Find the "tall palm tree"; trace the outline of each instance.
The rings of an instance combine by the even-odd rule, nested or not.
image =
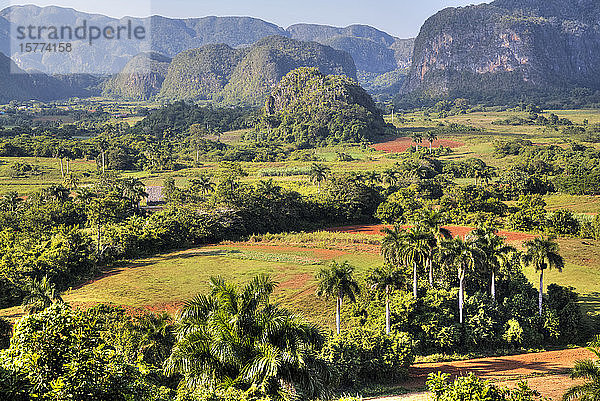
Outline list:
[[[435,240],[435,244],[431,244],[430,253],[427,261],[429,276],[429,284],[433,289],[433,264],[435,251],[438,250],[443,240],[453,238],[449,230],[443,227],[445,221],[444,216],[440,211],[429,209],[422,212],[419,216],[418,225],[422,229],[431,233]]]
[[[373,270],[367,278],[367,282],[372,285],[370,287],[385,294],[386,319],[385,321],[386,327],[386,334],[390,334],[391,330],[391,322],[390,297],[392,289],[397,289],[402,286],[404,279],[401,271],[388,264],[387,263],[384,267]]]
[[[403,230],[400,226],[396,225],[393,229],[387,228],[383,230],[385,236],[382,241],[382,246],[381,251],[386,261],[397,266],[403,264],[407,266],[411,266],[413,271],[413,295],[415,299],[418,297],[418,265],[424,265],[430,252],[430,237],[428,233],[415,226],[409,230]]]
[[[432,146],[433,142],[437,140],[438,138],[437,134],[433,131],[429,131],[427,134],[427,139],[429,143],[429,148],[431,154],[432,152]]]
[[[584,401],[595,401],[600,399],[600,336],[596,336],[593,341],[589,343],[588,350],[595,354],[596,360],[589,359],[576,362],[574,367],[571,372],[571,379],[583,379],[587,381],[584,384],[573,386],[563,395],[563,401],[573,401],[577,400]]]
[[[118,184],[121,190],[122,198],[128,199],[135,208],[139,208],[139,205],[142,199],[147,196],[146,187],[144,183],[140,180],[136,178],[125,178],[120,180],[119,180]]]
[[[185,304],[176,323],[175,330],[177,342],[165,364],[166,373],[172,375],[178,374],[183,377],[182,384],[193,390],[203,387],[214,388],[234,388],[276,400],[327,398],[327,367],[317,356],[317,350],[324,342],[324,338],[317,327],[303,321],[285,309],[270,303],[270,297],[276,285],[266,276],[258,276],[243,288],[218,278],[210,278],[210,294],[197,296]]]
[[[544,270],[555,268],[561,273],[564,266],[564,261],[559,252],[559,246],[553,237],[545,237],[547,238],[541,237],[527,241],[524,245],[526,250],[522,257],[523,264],[534,267],[535,271],[540,273],[539,298],[538,303],[540,316],[542,315],[543,293],[543,280]]]
[[[423,140],[423,136],[421,132],[414,132],[411,137],[411,138],[415,143],[417,153],[419,150],[419,146],[422,142]]]
[[[495,283],[496,279],[496,275],[499,269],[509,263],[510,257],[516,250],[515,248],[505,243],[504,239],[497,235],[497,230],[490,227],[480,227],[470,232],[469,237],[474,239],[477,242],[478,246],[483,252],[485,256],[485,264],[491,275],[490,293],[493,299],[496,299],[496,288]]]
[[[320,192],[321,183],[326,180],[330,170],[327,166],[317,163],[313,163],[310,169],[310,173],[311,181],[318,186],[317,192]]]
[[[459,296],[458,303],[460,320],[461,325],[464,321],[464,314],[463,314],[465,294],[465,281],[466,273],[473,270],[476,266],[481,264],[484,258],[484,254],[476,242],[471,239],[463,240],[459,237],[444,242],[442,246],[441,261],[447,265],[451,266],[457,269],[459,284]]]
[[[341,310],[343,299],[347,297],[351,302],[355,302],[356,296],[360,291],[359,285],[353,277],[354,269],[347,261],[340,263],[333,262],[329,269],[323,269],[317,274],[316,278],[319,282],[317,290],[317,296],[336,297],[336,330],[337,334],[341,334]]]
[[[23,300],[22,304],[29,313],[36,313],[44,310],[55,303],[62,303],[63,301],[54,284],[49,280],[47,276],[45,276],[40,280],[34,278],[32,282],[27,287],[28,293]]]

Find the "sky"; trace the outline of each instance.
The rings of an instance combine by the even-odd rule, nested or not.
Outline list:
[[[284,28],[296,23],[313,23],[337,26],[345,26],[359,23],[373,26],[392,35],[402,38],[413,37],[417,35],[422,24],[430,16],[443,8],[466,5],[483,2],[484,0],[313,0],[296,0],[292,1],[280,0],[104,0],[100,1],[82,0],[41,0],[19,1],[0,0],[0,9],[17,4],[35,4],[41,6],[51,5],[74,8],[80,11],[103,14],[118,18],[126,16],[143,17],[153,14],[179,18],[192,17],[200,17],[212,15],[221,16],[249,16],[259,18],[276,24]]]

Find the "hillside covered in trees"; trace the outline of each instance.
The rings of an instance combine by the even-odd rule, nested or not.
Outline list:
[[[234,49],[226,45],[209,45],[202,48],[184,52],[175,57],[170,67],[159,97],[166,100],[211,100],[227,104],[259,105],[274,86],[288,72],[299,67],[315,67],[325,74],[343,74],[356,80],[356,70],[353,60],[347,53],[313,42],[302,42],[279,36],[272,36],[258,42],[249,48]]]
[[[301,143],[312,145],[345,142],[359,142],[373,139],[394,128],[386,126],[382,115],[369,95],[355,81],[341,75],[324,75],[315,68],[299,68],[286,75],[271,93],[266,102],[263,116],[251,135],[252,139]]]

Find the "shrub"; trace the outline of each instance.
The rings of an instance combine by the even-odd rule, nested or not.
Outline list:
[[[567,210],[559,210],[552,213],[547,217],[546,222],[546,226],[549,231],[554,234],[561,235],[575,235],[579,234],[580,230],[580,225],[579,221],[575,218],[572,212]]]
[[[364,328],[357,328],[343,332],[341,335],[332,337],[325,345],[322,351],[322,357],[331,363],[338,385],[344,388],[351,388],[366,384],[389,382],[406,378],[408,373],[407,369],[414,360],[414,356],[412,352],[412,342],[409,334],[396,332],[389,335],[376,331]]]
[[[472,374],[456,378],[452,383],[448,380],[450,376],[447,374],[438,372],[430,374],[427,381],[427,388],[433,393],[434,401],[454,401],[458,400],[469,401],[531,401],[543,399],[537,391],[531,390],[525,382],[520,382],[517,389],[512,390],[506,389],[501,389],[491,384],[487,381],[483,381]]]

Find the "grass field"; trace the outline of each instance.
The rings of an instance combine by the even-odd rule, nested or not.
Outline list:
[[[66,301],[83,306],[108,302],[135,309],[177,311],[186,300],[208,289],[208,282],[211,276],[220,276],[238,283],[244,283],[257,274],[270,274],[279,284],[275,294],[277,301],[324,327],[332,328],[333,303],[316,297],[314,275],[325,265],[332,261],[349,261],[357,270],[358,277],[362,279],[366,271],[383,263],[377,243],[379,237],[367,234],[333,233],[325,233],[277,235],[262,239],[266,242],[229,243],[170,253],[149,258],[132,261],[116,267],[98,279],[67,292],[64,297]],[[555,283],[574,287],[579,294],[585,310],[596,314],[600,313],[600,241],[589,242],[578,239],[560,239],[561,252],[566,260],[564,272],[551,271],[545,272],[545,284]],[[525,273],[535,287],[539,281],[537,273],[528,268]],[[15,308],[4,311],[4,315],[16,312]]]
[[[371,267],[382,263],[379,255],[367,253],[351,253],[347,251],[328,249],[313,249],[285,246],[253,245],[236,244],[205,247],[187,251],[176,252],[131,262],[115,268],[99,279],[67,292],[64,297],[67,302],[84,306],[99,303],[108,302],[127,307],[154,310],[165,310],[174,312],[187,300],[198,294],[208,290],[208,283],[211,276],[219,276],[238,283],[245,283],[258,274],[269,274],[279,285],[275,293],[275,299],[314,322],[326,327],[331,327],[333,321],[327,318],[333,310],[333,303],[316,297],[314,276],[323,266],[334,260],[339,261],[348,260],[357,267],[359,275]]]

